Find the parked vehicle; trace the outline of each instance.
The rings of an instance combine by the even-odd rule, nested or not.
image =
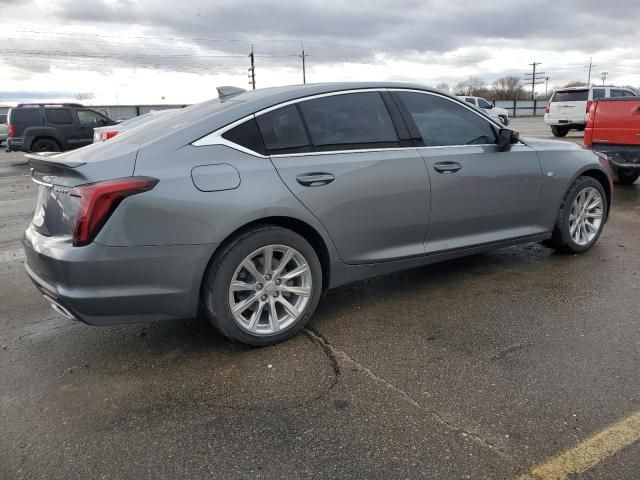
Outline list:
[[[94,133],[93,142],[105,141],[115,136],[119,133],[135,128],[148,122],[160,118],[165,115],[178,111],[178,109],[167,109],[163,110],[157,110],[150,112],[122,121],[117,124],[103,127],[94,128]]]
[[[16,107],[11,108],[8,115],[9,135],[7,146],[7,151],[44,152],[57,152],[69,150],[90,144],[93,140],[93,129],[97,127],[116,124],[113,120],[101,113],[76,103],[66,103],[64,104],[20,104]]]
[[[605,153],[611,162],[615,175],[620,183],[627,185],[633,184],[640,176],[640,97],[626,97],[595,100],[591,106],[588,116],[584,139],[584,145],[598,152]]]
[[[68,317],[96,325],[192,317],[199,312],[229,338],[252,345],[268,345],[287,339],[304,327],[315,309],[323,290],[368,277],[515,244],[545,240],[558,250],[581,254],[591,248],[601,234],[610,210],[612,184],[607,158],[572,143],[520,138],[465,102],[419,85],[390,83],[347,83],[291,86],[245,92],[187,107],[179,112],[79,150],[56,155],[27,154],[39,190],[36,211],[23,239],[28,274],[54,308]]]
[[[7,114],[0,114],[0,144],[5,141],[7,140],[8,136]]]
[[[500,121],[503,125],[507,126],[510,122],[509,117],[508,110],[495,106],[490,102],[485,99],[480,97],[470,96],[460,96],[458,97],[484,111],[488,115],[493,118]]]
[[[554,136],[559,137],[565,137],[571,129],[582,131],[586,128],[586,116],[593,101],[603,98],[608,98],[631,97],[635,96],[635,92],[625,88],[613,86],[594,86],[586,87],[573,87],[556,90],[547,103],[544,118],[545,123],[550,126]]]

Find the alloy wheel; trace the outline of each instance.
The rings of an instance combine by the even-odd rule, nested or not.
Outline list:
[[[256,250],[247,256],[240,264],[235,271],[229,287],[229,304],[233,317],[240,327],[254,334],[261,335],[270,335],[278,333],[292,326],[302,315],[309,301],[313,287],[311,270],[307,261],[299,251],[286,245],[267,245]]]
[[[580,246],[585,246],[592,242],[600,230],[602,225],[604,208],[603,207],[603,198],[600,192],[594,187],[587,187],[580,191],[577,195],[571,207],[569,218],[569,232],[574,242]]]

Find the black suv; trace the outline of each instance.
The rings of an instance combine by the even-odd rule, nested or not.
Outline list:
[[[93,140],[93,128],[111,125],[117,123],[103,114],[79,104],[71,103],[63,104],[20,104],[16,107],[11,108],[8,115],[9,137],[7,141],[7,151],[43,152],[48,151],[65,151],[90,144]]]

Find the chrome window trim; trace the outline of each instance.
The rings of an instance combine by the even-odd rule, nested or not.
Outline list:
[[[503,128],[498,122],[479,112],[473,107],[467,105],[466,101],[461,100],[457,102],[445,95],[425,90],[406,88],[381,88],[372,88],[354,89],[311,95],[283,102],[258,111],[233,122],[191,143],[191,145],[197,147],[215,145],[223,145],[259,158],[267,159],[272,158],[323,155],[393,151],[397,151],[413,149],[432,149],[497,146],[497,143],[483,144],[459,145],[427,146],[418,146],[338,150],[333,150],[284,154],[277,154],[266,156],[225,139],[221,136],[233,128],[249,120],[254,119],[262,115],[278,109],[305,101],[320,98],[357,93],[378,92],[409,92],[437,96],[445,99],[453,103],[458,104],[470,111],[494,127]]]

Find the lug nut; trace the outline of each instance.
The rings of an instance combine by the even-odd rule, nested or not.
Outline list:
[[[277,298],[279,295],[279,293],[278,292],[274,292],[273,295],[273,297]]]
[[[275,282],[275,284],[279,286],[282,283],[280,279],[277,279]]]
[[[257,284],[256,287],[257,290],[262,290],[263,286],[262,284]]]
[[[265,274],[265,279],[267,280],[271,280],[272,276],[271,278],[271,274],[267,274],[266,276]]]
[[[262,295],[261,298],[262,301],[266,301],[267,299],[267,295]]]

